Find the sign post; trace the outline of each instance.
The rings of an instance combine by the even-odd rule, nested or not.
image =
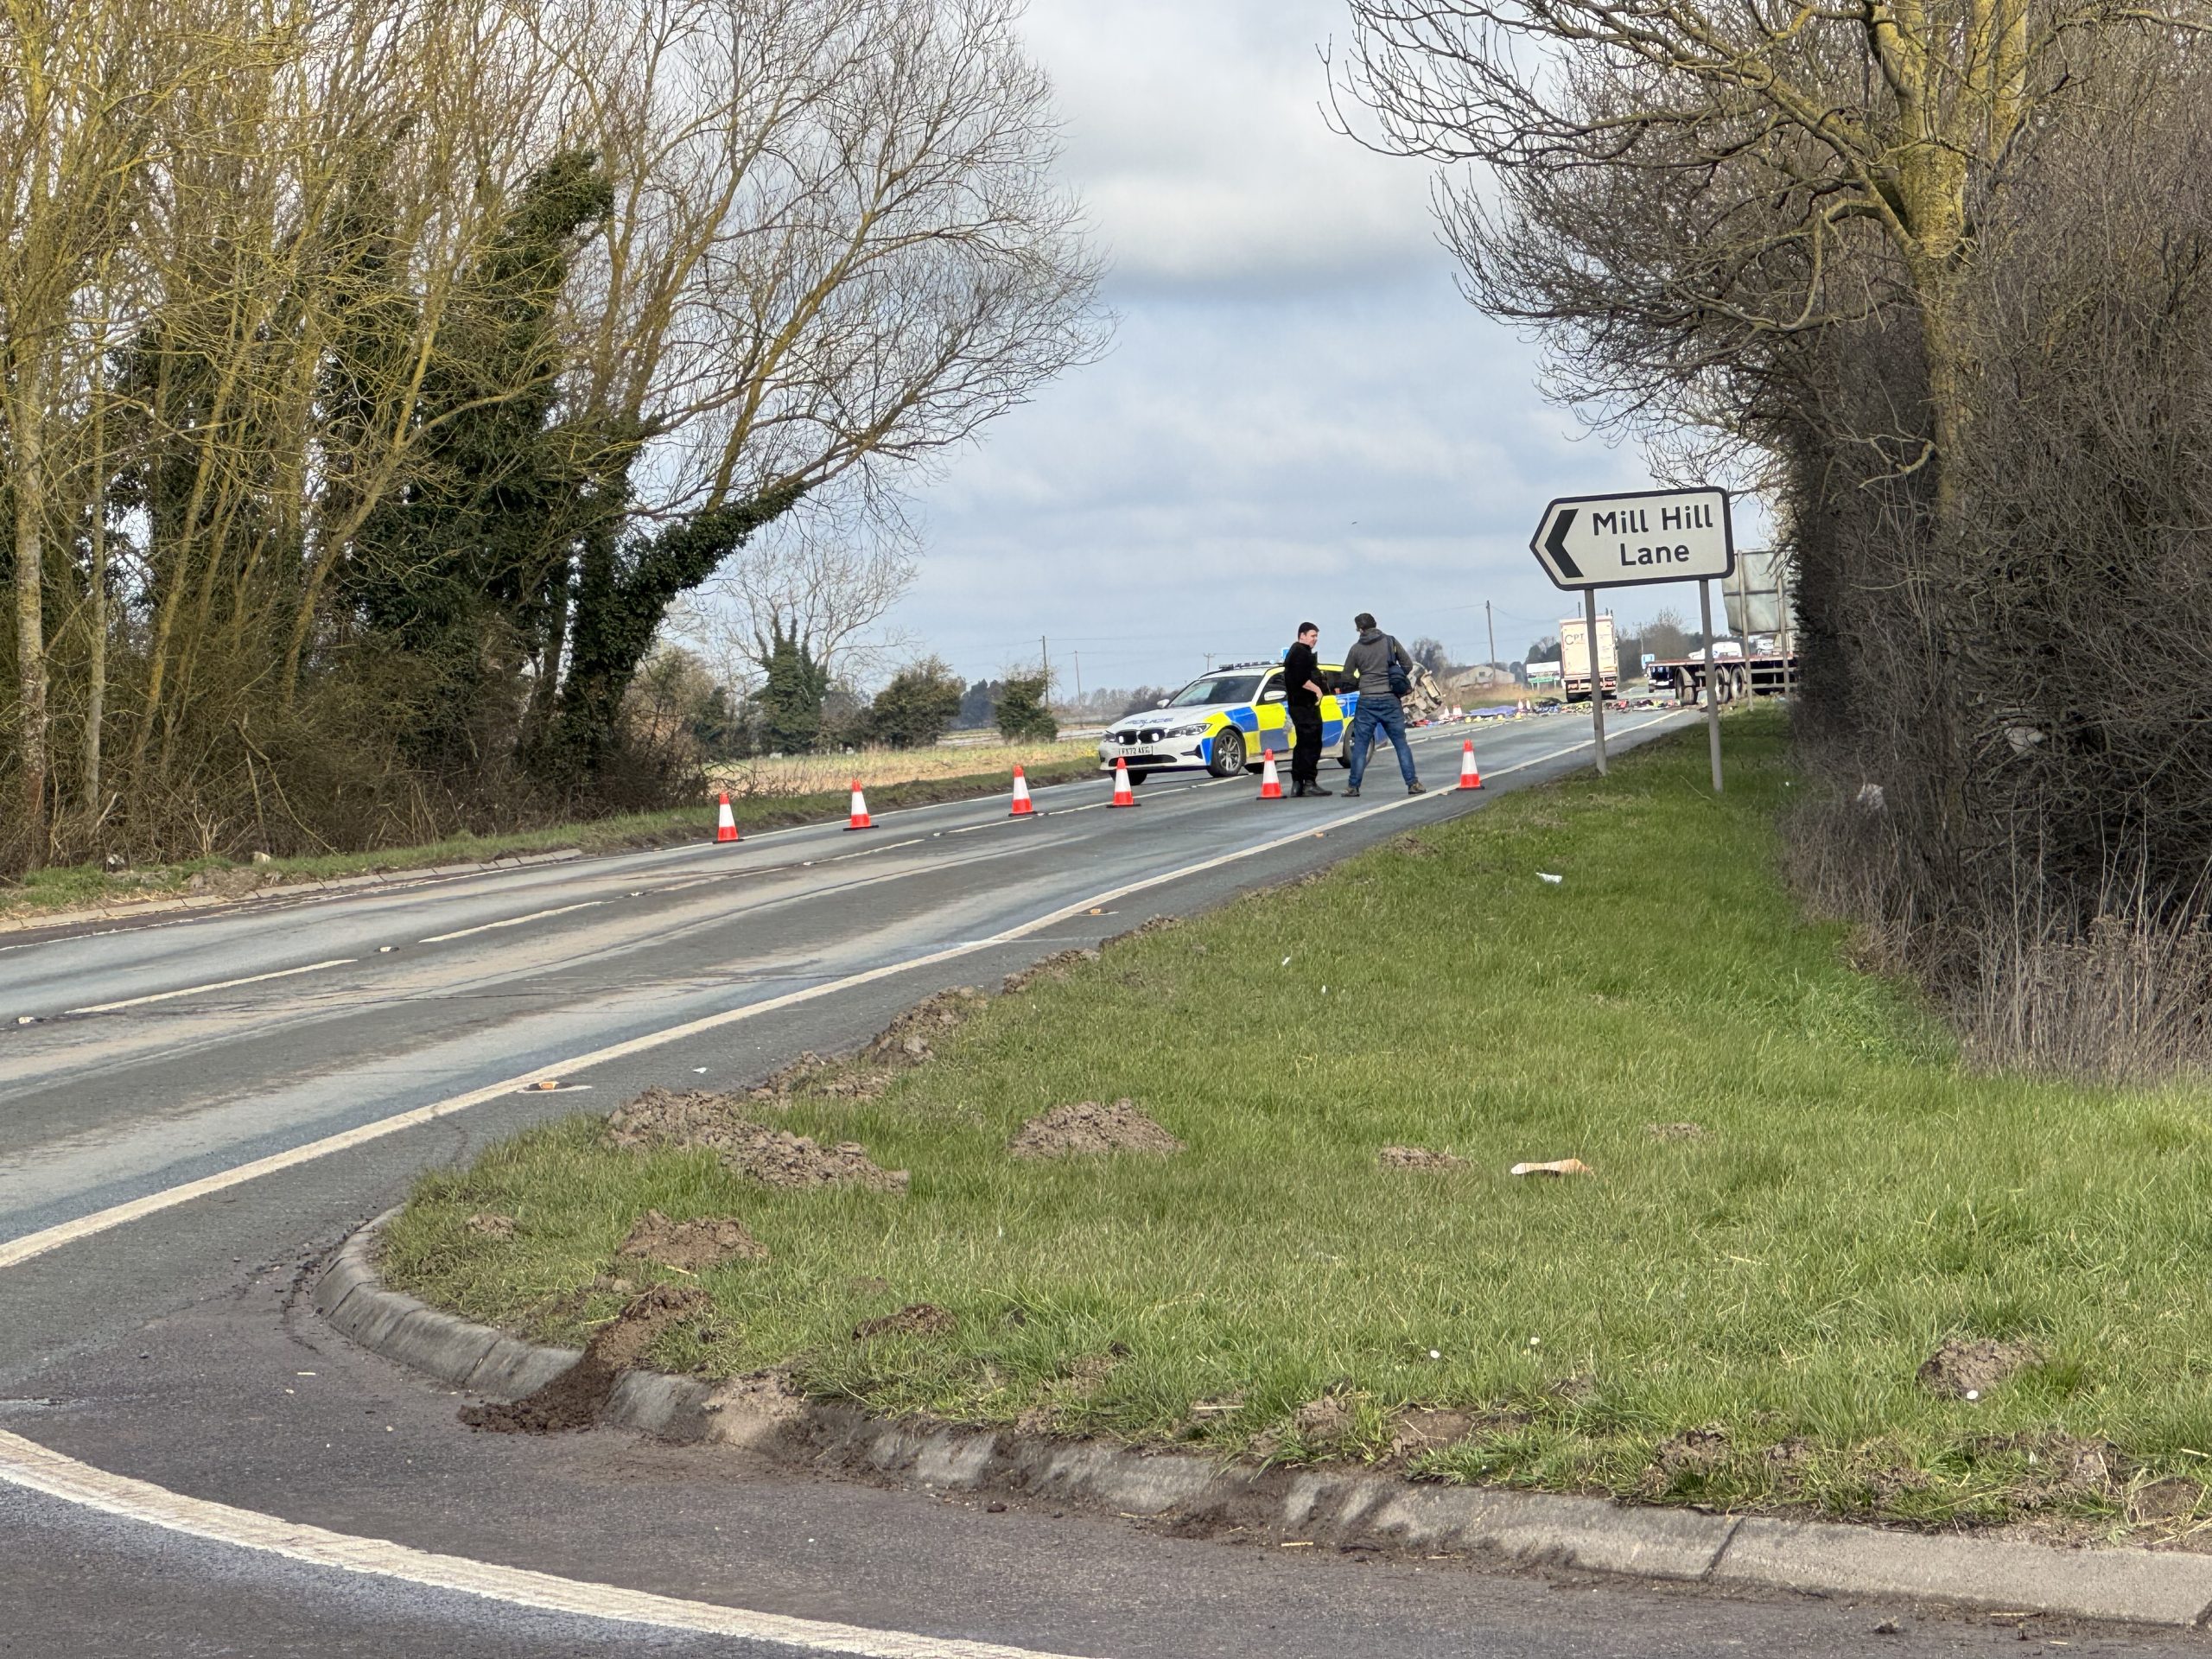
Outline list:
[[[1705,488],[1558,499],[1549,503],[1529,546],[1552,582],[1563,591],[1583,591],[1597,770],[1605,773],[1603,669],[1598,659],[1596,592],[1599,588],[1694,581],[1699,584],[1707,660],[1707,685],[1715,791],[1721,788],[1709,582],[1732,574],[1736,564],[1727,492]]]
[[[1705,690],[1713,787],[1716,794],[1723,792],[1722,767],[1717,690],[1718,685],[1713,632],[1710,582],[1701,580],[1699,584],[1700,601],[1700,615],[1707,671]]]
[[[1586,653],[1589,669],[1596,771],[1601,778],[1608,773],[1605,735],[1605,698],[1601,667],[1598,657],[1598,618],[1595,588],[1585,589]],[[1567,671],[1563,663],[1562,675]]]

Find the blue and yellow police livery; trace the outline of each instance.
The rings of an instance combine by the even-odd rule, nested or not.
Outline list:
[[[1262,750],[1273,749],[1279,766],[1287,766],[1292,740],[1281,664],[1247,663],[1225,665],[1194,680],[1155,709],[1125,716],[1107,728],[1098,744],[1103,769],[1111,770],[1117,760],[1126,760],[1130,780],[1136,784],[1154,772],[1204,770],[1218,778],[1231,777],[1259,766]],[[1343,750],[1357,694],[1325,695],[1321,701],[1324,747],[1338,750],[1340,764],[1347,764]],[[1323,664],[1322,683],[1333,685],[1342,665]]]

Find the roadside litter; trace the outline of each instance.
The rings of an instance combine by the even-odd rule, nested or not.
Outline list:
[[[1547,872],[1538,872],[1540,879],[1548,884],[1557,885],[1563,883],[1563,875]]]
[[[1535,1175],[1558,1177],[1592,1174],[1594,1171],[1578,1159],[1569,1158],[1546,1162],[1522,1162],[1512,1166],[1508,1173],[1516,1177]]]

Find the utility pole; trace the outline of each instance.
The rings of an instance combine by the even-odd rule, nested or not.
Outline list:
[[[1495,643],[1494,622],[1491,613],[1491,603],[1487,599],[1484,602],[1485,620],[1489,649],[1488,664],[1494,671],[1498,665]]]
[[[1080,654],[1078,650],[1073,653],[1073,659],[1075,683],[1075,695],[1077,702],[1080,703],[1083,698],[1082,685],[1080,672]]]
[[[1046,684],[1046,690],[1049,696],[1051,679],[1048,645],[1046,637],[1040,635],[1040,665]]]

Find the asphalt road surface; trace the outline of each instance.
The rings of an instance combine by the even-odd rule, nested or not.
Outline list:
[[[804,1050],[850,1046],[932,989],[995,980],[1035,957],[1271,882],[1588,762],[1586,726],[1559,716],[1484,732],[1484,794],[1452,793],[1459,733],[1419,737],[1431,796],[1404,798],[1385,758],[1363,800],[1255,802],[1255,783],[1153,781],[1135,812],[1108,811],[1097,782],[1039,791],[1039,820],[1009,823],[1001,799],[892,813],[864,836],[814,828],[709,845],[0,937],[0,1656],[887,1655],[975,1659],[991,1650],[1122,1659],[1540,1656],[2020,1652],[2023,1640],[2094,1654],[2202,1652],[2202,1638],[1920,1616],[1911,1608],[1751,1598],[1166,1536],[1127,1521],[808,1478],[729,1451],[667,1448],[614,1431],[542,1440],[471,1434],[454,1421],[456,1398],[336,1339],[296,1294],[302,1277],[350,1230],[397,1200],[413,1175],[547,1116],[617,1103],[645,1085],[741,1087]],[[1616,717],[1623,746],[1686,721],[1672,713]],[[23,1483],[33,1464],[63,1470],[67,1497]]]

